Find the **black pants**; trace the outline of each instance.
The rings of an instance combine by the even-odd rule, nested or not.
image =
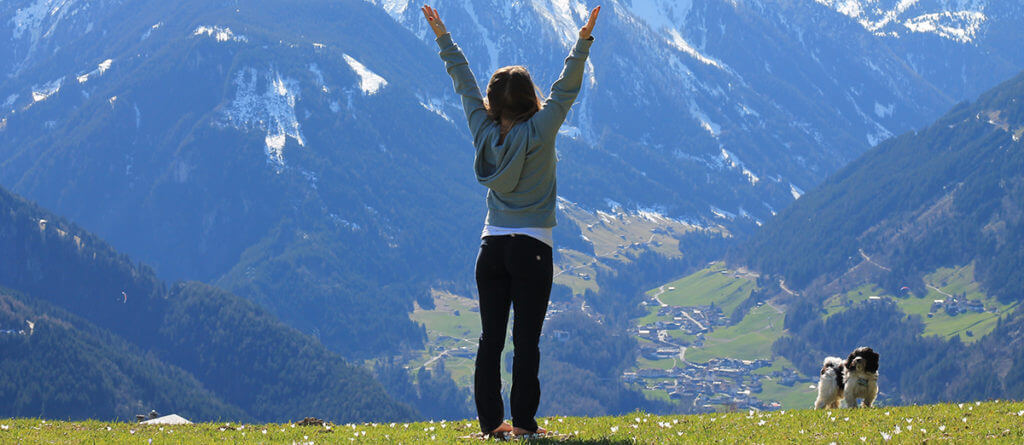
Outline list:
[[[476,277],[480,299],[480,311],[482,330],[475,366],[474,392],[481,432],[489,433],[499,426],[504,418],[504,408],[501,393],[500,362],[506,336],[510,305],[514,308],[513,333],[514,356],[513,367],[513,378],[510,401],[513,425],[531,431],[538,429],[535,419],[540,397],[540,386],[538,378],[539,357],[539,341],[552,287],[552,247],[527,235],[485,236],[482,242],[476,265]]]

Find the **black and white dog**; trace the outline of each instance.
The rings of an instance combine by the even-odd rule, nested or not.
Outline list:
[[[863,399],[863,405],[870,408],[878,393],[878,385],[879,354],[868,347],[860,347],[853,351],[846,360],[835,357],[826,357],[823,362],[818,388],[818,395],[814,405],[815,409],[830,408],[839,408],[841,399],[847,407],[858,407],[858,399]]]

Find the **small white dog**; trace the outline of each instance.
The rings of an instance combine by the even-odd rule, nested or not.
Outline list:
[[[818,388],[818,395],[814,405],[815,409],[829,408],[830,409],[839,408],[841,399],[847,407],[858,407],[857,399],[863,399],[864,406],[870,407],[878,394],[878,380],[879,354],[867,347],[861,347],[853,351],[846,360],[835,357],[825,357],[821,371]]]
[[[818,388],[818,395],[814,407],[816,409],[826,408],[831,409],[838,408],[840,400],[844,397],[845,380],[844,376],[845,362],[843,359],[836,357],[826,357],[823,362]]]

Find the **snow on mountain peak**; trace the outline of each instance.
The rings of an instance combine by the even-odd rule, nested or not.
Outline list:
[[[298,82],[294,79],[282,77],[276,70],[261,73],[254,68],[240,70],[236,75],[234,82],[237,88],[236,97],[223,112],[223,124],[242,130],[251,130],[258,129],[266,132],[265,151],[268,161],[279,169],[285,165],[283,150],[288,137],[293,138],[300,146],[304,146],[304,141],[295,112],[295,106],[300,91]],[[265,87],[261,93],[259,86],[262,78]]]
[[[870,32],[879,36],[900,37],[901,32],[930,33],[944,38],[962,43],[972,43],[981,27],[988,19],[984,12],[987,0],[968,0],[942,1],[937,9],[918,0],[814,0],[815,2],[832,9],[853,19]]]
[[[246,36],[238,34],[234,34],[230,28],[217,26],[200,26],[194,30],[192,35],[195,36],[205,35],[213,38],[219,42],[226,42],[230,41],[239,42],[248,42],[248,38]]]
[[[350,67],[360,78],[360,88],[365,95],[374,95],[382,88],[388,84],[387,80],[370,70],[364,65],[357,60],[347,54],[343,54],[343,58]]]
[[[567,45],[571,45],[578,37],[580,27],[589,12],[586,5],[578,0],[536,0],[531,3],[534,8],[544,19],[548,21],[553,28],[562,38],[561,40]]]

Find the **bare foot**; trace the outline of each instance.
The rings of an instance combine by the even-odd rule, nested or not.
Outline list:
[[[523,428],[515,427],[512,430],[512,434],[516,436],[521,436],[535,434],[544,434],[548,432],[547,430],[543,428],[538,426],[537,431],[529,431]]]
[[[503,422],[501,425],[490,432],[489,435],[494,436],[502,436],[509,432],[513,432],[514,430],[512,426],[506,422]]]

